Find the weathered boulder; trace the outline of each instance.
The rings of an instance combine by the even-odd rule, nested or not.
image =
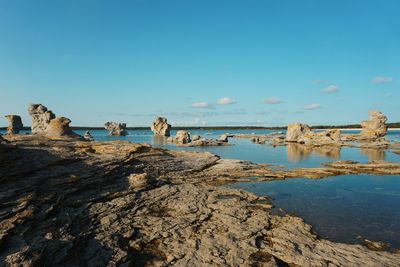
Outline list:
[[[217,140],[217,141],[224,142],[228,142],[228,136],[225,134],[221,135]]]
[[[8,120],[9,124],[7,128],[7,133],[10,134],[18,134],[21,129],[22,131],[23,125],[23,124],[20,116],[16,115],[7,115],[4,117]]]
[[[41,104],[30,104],[28,108],[29,115],[31,116],[32,122],[31,131],[32,129],[32,134],[46,134],[46,130],[51,120],[55,118],[55,114],[51,111],[47,109],[48,108]]]
[[[71,136],[76,135],[71,129],[69,125],[71,121],[70,119],[63,117],[56,117],[50,121],[47,127],[45,135],[50,136]]]
[[[170,133],[171,125],[167,123],[167,118],[157,117],[153,123],[151,125],[151,129],[156,136],[170,136]]]
[[[293,124],[289,124],[288,127],[286,139],[287,142],[292,142],[318,146],[323,145],[339,145],[341,138],[341,134],[340,130],[334,129],[330,129],[325,131],[319,132],[313,132],[309,126],[305,124],[295,123]]]
[[[312,133],[311,129],[307,124],[295,123],[291,123],[293,124],[289,124],[288,127],[286,136],[286,140],[289,142],[299,142],[305,136],[310,134],[311,133]]]
[[[105,124],[105,130],[106,128],[109,132],[109,135],[114,136],[123,136],[128,135],[128,133],[126,129],[126,123],[108,122],[106,123]]]
[[[387,118],[385,115],[378,111],[369,111],[369,120],[363,121],[361,123],[362,129],[361,134],[363,137],[374,138],[384,137],[386,135],[388,127],[386,124],[387,120]]]
[[[192,142],[197,141],[201,139],[201,136],[199,135],[193,135],[191,138],[191,140]]]
[[[93,141],[94,139],[91,134],[90,131],[86,131],[83,137],[84,139],[89,141]]]
[[[172,137],[168,138],[168,141],[178,144],[187,144],[191,142],[191,140],[189,132],[180,130],[181,131],[178,131],[175,137]]]

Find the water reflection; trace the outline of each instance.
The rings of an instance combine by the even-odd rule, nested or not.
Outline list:
[[[386,154],[385,150],[379,149],[372,149],[362,148],[361,150],[360,148],[360,153],[367,156],[369,162],[377,160],[385,160],[386,158]]]
[[[161,136],[153,136],[153,144],[157,146],[162,146],[167,144],[167,137]]]
[[[288,161],[293,162],[299,162],[307,160],[312,154],[317,154],[315,155],[326,157],[335,160],[339,160],[340,158],[340,147],[328,146],[316,147],[312,147],[299,144],[292,143],[287,145],[287,157]]]

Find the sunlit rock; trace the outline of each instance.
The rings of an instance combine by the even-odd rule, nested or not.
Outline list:
[[[386,124],[387,120],[387,118],[385,115],[378,111],[369,111],[369,120],[363,121],[361,123],[362,129],[361,134],[363,137],[376,138],[383,137],[386,135],[388,127]]]
[[[286,140],[289,142],[298,142],[306,136],[310,134],[311,132],[311,128],[306,124],[297,123],[293,123],[288,125]]]
[[[187,144],[191,142],[191,140],[189,132],[180,130],[181,131],[178,131],[175,137],[172,137],[168,138],[168,141],[178,144]]]
[[[171,125],[167,123],[167,118],[157,117],[153,123],[151,125],[151,129],[156,136],[170,136],[170,133]]]
[[[32,130],[32,134],[46,134],[46,131],[50,121],[56,117],[54,113],[51,111],[47,109],[47,107],[41,104],[30,104],[28,108],[28,112],[31,117],[32,121],[31,130]]]
[[[71,129],[69,125],[71,122],[71,120],[67,118],[63,117],[57,117],[53,119],[49,122],[49,123],[46,130],[46,135],[49,136],[69,136],[76,135]]]
[[[106,123],[105,124],[105,130],[106,128],[109,132],[109,135],[114,136],[123,136],[128,135],[128,133],[126,129],[126,123],[108,122]]]

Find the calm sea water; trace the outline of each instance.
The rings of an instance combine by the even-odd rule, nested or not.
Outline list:
[[[400,156],[389,151],[352,148],[318,148],[312,149],[299,145],[294,144],[287,146],[276,147],[254,144],[249,139],[239,139],[231,138],[230,142],[234,146],[206,147],[181,147],[166,143],[164,139],[154,138],[151,130],[130,130],[128,136],[108,136],[107,130],[95,130],[90,132],[95,140],[102,141],[121,140],[125,140],[137,143],[147,143],[154,146],[177,150],[200,151],[208,151],[218,155],[223,158],[246,160],[256,163],[261,163],[278,165],[282,165],[289,169],[304,167],[320,167],[321,163],[340,160],[352,160],[364,163],[373,160],[384,160],[396,162],[400,162]],[[197,134],[207,138],[216,138],[225,133],[227,130],[195,130],[190,133]],[[265,134],[277,131],[265,130],[237,130],[228,132],[233,133],[249,133]],[[400,140],[400,131],[389,131],[388,139]],[[85,131],[75,131],[79,134],[83,135]],[[171,134],[175,135],[177,131],[172,131]],[[347,131],[350,132],[358,132],[356,131]]]
[[[372,240],[385,242],[390,244],[392,248],[400,248],[400,176],[349,175],[344,175],[316,180],[310,179],[292,179],[268,182],[248,182],[235,184],[231,187],[245,189],[261,196],[271,196],[275,206],[296,214],[303,218],[306,222],[312,225],[318,235],[338,242],[357,243],[359,236]]]

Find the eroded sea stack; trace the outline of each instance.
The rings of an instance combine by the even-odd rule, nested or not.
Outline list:
[[[361,136],[369,138],[376,138],[383,137],[386,135],[388,127],[386,124],[387,120],[387,118],[384,114],[379,111],[377,111],[371,110],[373,111],[369,111],[369,120],[362,121],[361,124],[362,127]]]
[[[126,123],[109,122],[105,123],[105,130],[106,128],[109,132],[109,135],[112,136],[125,136],[129,134],[126,129]]]
[[[47,126],[49,125],[50,121],[56,117],[54,113],[51,111],[47,109],[47,107],[41,104],[30,104],[28,108],[28,112],[31,117],[32,121],[32,125],[31,128],[32,134],[41,134],[45,135],[46,134]]]
[[[286,136],[286,140],[289,142],[298,142],[303,139],[304,139],[304,137],[312,133],[311,129],[307,124],[295,123],[291,123],[293,124],[289,124],[288,127]]]
[[[4,117],[8,120],[9,124],[7,128],[7,134],[18,134],[21,129],[22,131],[23,125],[22,120],[20,116],[16,115],[7,115]]]
[[[170,133],[171,125],[167,123],[167,119],[162,117],[157,117],[154,122],[150,125],[152,132],[153,130],[154,135],[159,136],[170,136]]]
[[[71,120],[67,118],[63,117],[55,117],[57,118],[51,120],[46,130],[46,135],[51,136],[59,136],[70,135],[74,135],[74,134],[70,128],[69,123],[70,125]]]
[[[29,104],[28,111],[31,117],[32,121],[32,127],[31,125],[32,134],[43,135],[55,137],[60,137],[64,136],[71,137],[81,137],[72,131],[69,125],[71,121],[70,119],[63,117],[56,117],[54,113],[46,108],[48,107],[41,104]]]

